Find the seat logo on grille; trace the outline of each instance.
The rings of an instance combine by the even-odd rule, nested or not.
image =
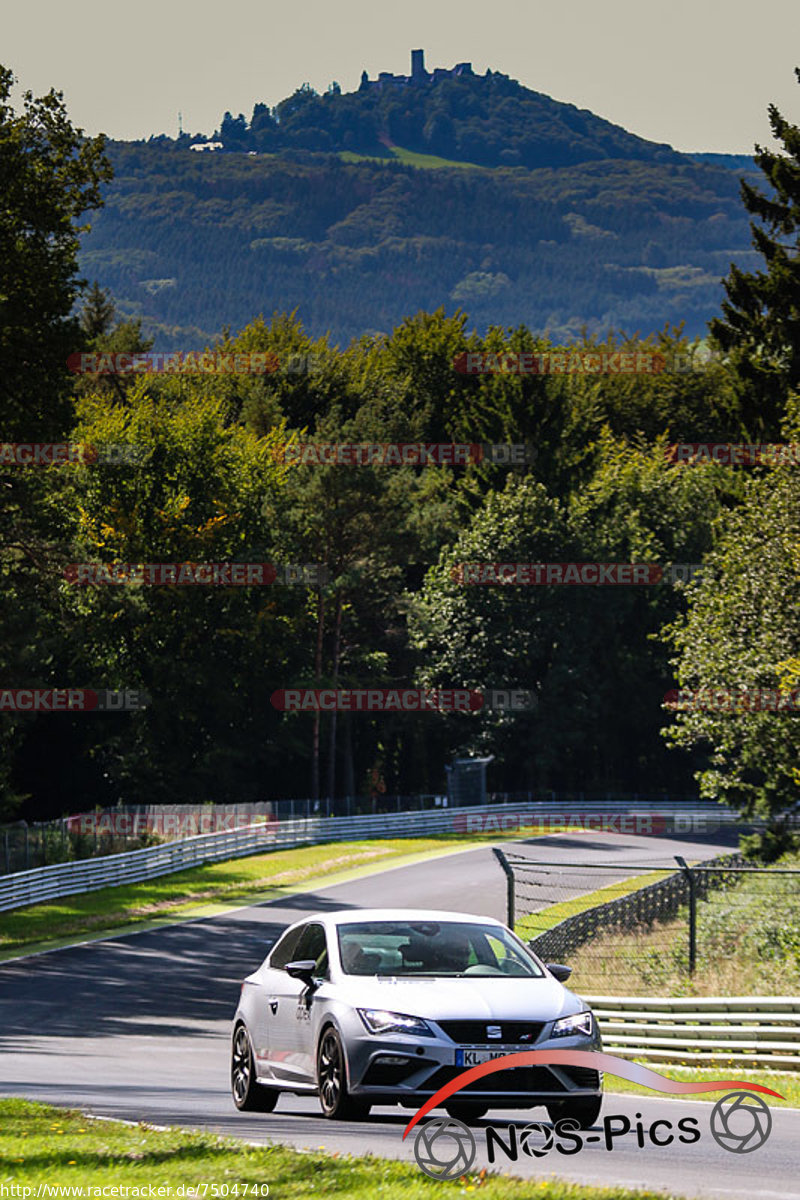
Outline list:
[[[486,1030],[486,1036],[490,1039],[500,1039],[502,1036],[502,1030],[500,1025],[487,1025]]]

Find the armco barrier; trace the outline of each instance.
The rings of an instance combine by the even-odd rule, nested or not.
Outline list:
[[[580,811],[643,815],[653,811],[688,818],[713,814],[714,821],[731,822],[734,816],[715,804],[624,805],[604,803],[560,806],[545,802],[527,804],[493,805],[346,817],[305,818],[186,838],[175,842],[124,853],[37,868],[0,877],[0,912],[55,898],[146,880],[206,863],[261,853],[273,849],[360,838],[413,837],[435,832],[454,832],[456,819],[466,814],[497,818],[483,825],[499,833],[536,820],[536,814]]]
[[[796,1071],[800,1066],[800,997],[670,998],[585,996],[599,1023],[605,1051],[623,1057],[705,1066],[733,1066]]]

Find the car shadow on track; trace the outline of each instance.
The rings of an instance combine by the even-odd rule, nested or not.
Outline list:
[[[303,912],[351,907],[311,892],[217,917],[57,950],[0,966],[0,1028],[7,1037],[30,1036],[33,1030],[45,1036],[207,1035],[215,1022],[232,1020],[243,978],[256,970],[285,927]]]

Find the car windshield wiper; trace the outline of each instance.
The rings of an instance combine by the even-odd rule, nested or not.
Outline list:
[[[418,973],[414,972],[390,972],[386,973],[376,973],[377,979],[431,979],[442,978],[442,976],[426,972],[422,972]]]

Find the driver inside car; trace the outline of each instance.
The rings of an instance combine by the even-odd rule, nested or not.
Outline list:
[[[465,972],[469,964],[471,955],[471,948],[467,938],[459,934],[450,934],[446,941],[438,949],[438,964],[443,970],[457,974]]]

